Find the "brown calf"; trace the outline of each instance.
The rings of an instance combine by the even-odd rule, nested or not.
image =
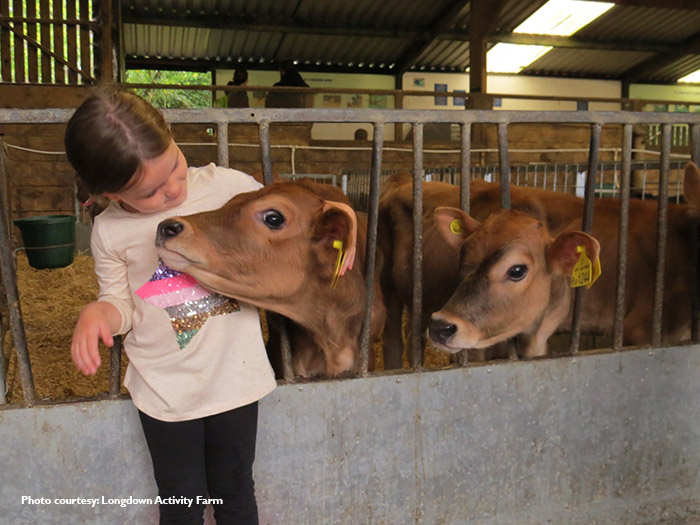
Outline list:
[[[380,221],[379,246],[383,252],[382,286],[387,310],[385,333],[385,362],[387,367],[400,367],[402,351],[401,332],[401,310],[412,305],[412,189],[410,179],[392,180],[384,189],[380,202]],[[700,207],[700,174],[694,164],[689,164],[685,173],[684,190],[688,205],[669,204],[662,333],[664,342],[688,338],[690,322],[690,235]],[[656,260],[656,228],[657,202],[632,199],[630,203],[630,215],[624,344],[644,344],[651,342],[651,326]],[[422,327],[426,328],[431,314],[441,308],[456,289],[459,282],[459,252],[444,241],[435,224],[433,213],[438,206],[459,206],[459,188],[443,183],[424,183]],[[620,202],[614,199],[596,199],[592,235],[600,241],[603,272],[600,283],[587,292],[581,328],[587,333],[600,334],[611,332],[614,313],[618,231]],[[512,208],[523,211],[543,222],[552,236],[580,228],[584,201],[572,195],[540,190],[511,186]],[[477,220],[482,221],[500,208],[500,186],[474,180],[471,185],[471,214]],[[568,331],[566,321],[559,329]]]
[[[568,315],[570,302],[569,282],[572,271],[578,259],[577,247],[583,246],[592,261],[598,257],[600,245],[593,237],[578,231],[566,231],[553,240],[542,222],[520,211],[504,210],[491,215],[481,224],[458,209],[445,207],[435,210],[436,225],[447,243],[460,253],[459,283],[451,297],[441,310],[432,315],[428,331],[431,339],[439,348],[453,353],[465,348],[486,348],[516,336],[525,358],[546,355],[546,341]]]
[[[284,315],[305,329],[292,332],[293,366],[295,374],[305,377],[320,375],[334,376],[347,371],[354,371],[358,365],[359,338],[365,310],[366,282],[363,274],[366,227],[363,220],[358,219],[339,188],[304,180],[272,184],[257,191],[238,195],[218,210],[165,220],[159,225],[156,243],[161,257],[170,267],[190,274],[204,286],[214,291]],[[373,305],[371,335],[377,338],[383,326],[384,310],[380,289],[376,286]],[[332,243],[342,241],[347,254],[336,285],[332,287],[338,254]]]

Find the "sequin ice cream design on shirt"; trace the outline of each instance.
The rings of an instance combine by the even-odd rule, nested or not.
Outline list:
[[[236,300],[228,298],[212,292],[199,285],[195,279],[188,275],[169,268],[159,259],[158,268],[150,279],[136,291],[136,295],[153,305],[164,309],[168,312],[180,349],[184,348],[204,324],[210,316],[221,315],[238,311],[240,308]]]

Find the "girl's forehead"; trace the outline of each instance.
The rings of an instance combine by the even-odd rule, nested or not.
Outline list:
[[[173,140],[167,150],[160,155],[152,159],[142,160],[140,165],[130,182],[122,191],[126,191],[131,192],[150,187],[158,183],[161,179],[166,180],[171,173],[180,153],[181,152]]]

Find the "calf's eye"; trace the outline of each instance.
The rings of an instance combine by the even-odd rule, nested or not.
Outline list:
[[[283,214],[277,210],[272,209],[263,213],[262,217],[264,222],[267,227],[273,230],[277,230],[283,227],[285,222],[285,218]]]
[[[513,281],[519,281],[523,279],[527,274],[527,265],[514,265],[508,270],[507,275],[508,278]]]

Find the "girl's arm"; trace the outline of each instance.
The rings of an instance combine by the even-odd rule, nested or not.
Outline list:
[[[88,304],[81,312],[74,333],[71,348],[71,356],[77,368],[86,375],[94,375],[101,363],[98,345],[100,339],[108,346],[113,346],[112,334],[117,332],[122,322],[121,315],[117,308],[108,302],[102,301]]]

